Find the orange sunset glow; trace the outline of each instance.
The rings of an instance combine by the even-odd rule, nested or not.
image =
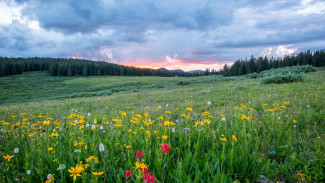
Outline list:
[[[154,69],[165,68],[169,70],[175,70],[179,69],[185,71],[201,70],[203,71],[207,69],[207,68],[211,70],[213,69],[218,70],[223,68],[225,66],[221,64],[208,64],[190,63],[192,64],[184,63],[173,64],[165,63],[155,63],[153,64],[123,64],[123,65],[135,67],[144,68],[150,68]]]

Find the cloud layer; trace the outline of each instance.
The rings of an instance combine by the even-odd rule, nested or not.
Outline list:
[[[68,57],[108,61],[121,64],[157,67],[183,68],[187,66],[186,70],[205,67],[220,67],[224,64],[253,55],[265,55],[277,57],[309,49],[323,49],[325,44],[325,2],[320,0],[304,0],[300,1],[292,0],[271,1],[239,0],[218,1],[202,0],[174,1],[168,0],[162,1],[142,0],[138,1],[128,0],[103,0],[87,1],[51,0],[47,1],[37,0],[6,0],[0,3],[0,56],[21,56]]]

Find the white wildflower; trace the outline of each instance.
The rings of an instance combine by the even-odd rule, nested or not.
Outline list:
[[[105,150],[105,148],[103,144],[101,142],[99,145],[99,150],[100,152],[104,152]]]
[[[210,100],[209,102],[208,100],[207,105],[210,106],[211,104]]]
[[[27,170],[26,174],[27,172],[27,175],[29,175],[31,174],[31,170]]]
[[[19,148],[15,148],[14,151],[15,154],[19,153]]]
[[[59,170],[61,171],[66,168],[66,165],[65,164],[61,164],[60,163],[59,168],[56,169]]]

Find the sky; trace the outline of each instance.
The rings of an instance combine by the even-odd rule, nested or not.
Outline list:
[[[0,57],[51,57],[88,59],[96,61],[107,61],[113,63],[141,67],[191,70],[210,68],[219,69],[225,64],[231,64],[238,59],[243,59],[255,56],[281,57],[307,50],[313,51],[325,48],[325,0],[319,0],[162,0],[56,0],[0,0]]]

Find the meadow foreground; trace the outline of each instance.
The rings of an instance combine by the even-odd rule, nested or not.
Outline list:
[[[312,73],[308,73],[304,81],[285,84],[261,84],[259,80],[242,78],[184,85],[174,85],[155,88],[142,88],[114,93],[108,96],[87,97],[59,100],[49,100],[11,105],[2,105],[0,111],[0,156],[0,181],[5,182],[235,182],[253,182],[265,180],[276,182],[325,182],[325,146],[324,142],[325,118],[325,70]]]

